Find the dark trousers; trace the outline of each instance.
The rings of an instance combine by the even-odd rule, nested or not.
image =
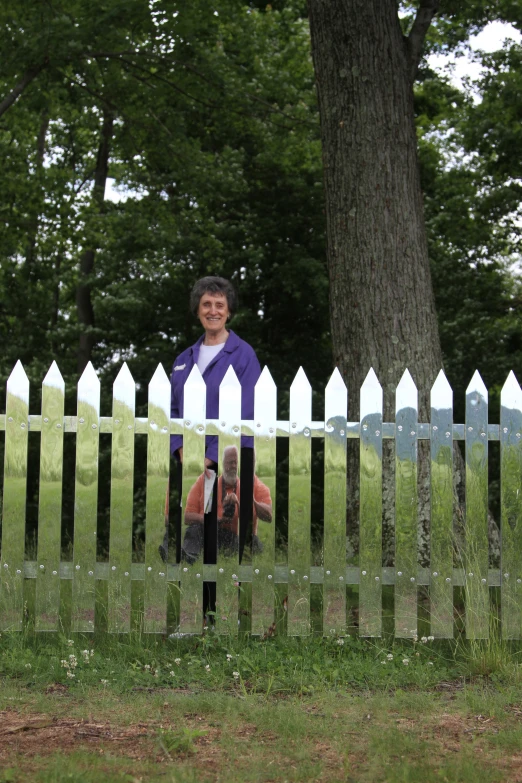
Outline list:
[[[253,449],[247,448],[241,448],[240,465],[240,498],[239,521],[239,562],[241,563],[248,533],[252,528],[254,470]],[[217,563],[218,537],[218,529],[217,508],[218,502],[216,481],[213,493],[212,505],[210,511],[204,515],[203,538],[203,560],[205,564],[213,564]],[[214,612],[216,608],[216,582],[204,582],[203,609],[205,614],[209,611]],[[175,521],[176,527],[176,562],[180,563],[183,559],[182,548],[182,519],[183,509],[179,506]],[[182,469],[179,463],[176,478],[180,497],[182,489]],[[212,464],[211,468],[217,472],[217,465]]]

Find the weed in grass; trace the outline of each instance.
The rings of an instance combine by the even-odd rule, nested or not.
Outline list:
[[[168,759],[172,761],[172,757],[177,755],[190,753],[191,754],[195,752],[196,748],[194,740],[200,737],[206,736],[208,732],[204,730],[199,730],[188,727],[183,727],[179,730],[166,729],[160,728],[158,731],[158,746]]]

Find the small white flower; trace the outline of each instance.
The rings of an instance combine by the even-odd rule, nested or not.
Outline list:
[[[74,646],[74,640],[67,640],[67,645],[70,647]]]
[[[33,666],[29,663],[27,663],[26,665],[25,663],[25,668],[27,669],[31,669],[32,667]]]
[[[417,652],[415,653],[416,657],[418,657],[421,655],[419,654],[421,653]]]
[[[386,660],[382,660],[381,663],[382,665],[386,665],[387,663],[387,661]]]
[[[101,679],[100,681],[103,685],[107,685],[109,682],[109,680],[105,679]]]
[[[411,638],[413,638],[413,642],[416,643],[418,641],[418,637],[416,634]]]
[[[434,636],[431,635],[427,637],[427,640],[431,642],[432,641],[434,641]]]
[[[240,676],[240,675],[239,671],[233,671],[232,674],[234,678],[234,679],[238,679]]]
[[[175,676],[175,672],[174,671],[170,671],[170,676],[173,677]]]
[[[233,655],[229,653],[228,652],[226,656],[227,660],[227,661],[231,661],[233,659]]]
[[[60,662],[61,666],[64,668],[68,669],[69,667],[69,662],[66,660],[62,659]]]
[[[211,668],[209,664],[205,665],[205,670],[208,672],[210,672]]]
[[[393,660],[393,654],[389,653],[389,655],[388,653],[386,657],[387,659],[388,660]]]
[[[434,665],[433,662],[430,661],[426,664],[432,666]]]
[[[421,643],[426,644],[428,641],[428,637],[424,636],[422,637],[421,638]]]
[[[151,665],[146,665],[148,664],[144,665],[144,669],[147,671],[149,671],[151,667],[149,666]]]
[[[69,671],[67,671],[66,676],[71,679],[74,678],[75,678],[75,674],[73,672]]]
[[[341,646],[345,645],[344,644],[344,639],[342,638],[338,638],[337,640],[337,644]]]
[[[175,662],[175,664],[179,666],[181,664],[181,660],[180,658],[176,658],[174,662]]]
[[[409,665],[409,660],[408,658],[404,658],[402,661],[402,662],[405,666]]]

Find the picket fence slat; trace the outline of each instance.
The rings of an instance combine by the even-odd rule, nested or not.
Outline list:
[[[522,390],[511,371],[501,392],[500,434],[501,443],[501,571],[503,575],[501,593],[501,612],[502,634],[504,639],[520,639],[522,630]]]
[[[431,633],[436,638],[451,638],[453,634],[453,590],[455,583],[453,572],[453,515],[454,501],[453,478],[453,393],[445,375],[441,370],[432,388],[430,397],[431,413],[430,470],[430,497],[431,531],[430,541],[431,557],[431,582],[430,586],[431,618]]]
[[[273,631],[275,619],[275,539],[276,453],[277,388],[267,367],[265,367],[255,388],[254,413],[254,422],[255,475],[268,488],[272,502],[271,520],[259,520],[257,534],[260,545],[252,554],[252,610],[251,631],[254,636],[261,636]]]
[[[166,608],[167,596],[167,569],[161,558],[159,551],[159,542],[163,541],[169,483],[170,453],[170,382],[161,364],[157,367],[149,386],[147,453],[146,507],[145,552],[144,608],[144,633],[165,633],[167,626]]]
[[[347,442],[346,433],[348,398],[347,388],[337,368],[332,375],[325,389],[324,511],[323,561],[327,566],[324,575],[323,604],[323,633],[326,636],[346,634],[346,504],[346,484]]]
[[[21,630],[23,619],[23,574],[25,547],[25,523],[27,479],[28,430],[27,426],[29,402],[29,381],[21,363],[18,361],[7,382],[6,421],[4,468],[4,485],[2,519],[2,552],[0,562],[0,605],[3,616],[2,629],[7,630]]]
[[[239,579],[238,574],[239,562],[238,541],[220,531],[221,524],[218,529],[216,600],[217,611],[215,621],[216,630],[221,633],[226,633],[237,637],[238,625],[238,594]],[[239,460],[241,431],[241,387],[233,367],[229,367],[220,386],[219,412],[220,416],[221,434],[219,441],[218,468],[225,473],[225,451],[231,449]],[[215,485],[219,504],[219,486]],[[229,518],[223,517],[222,524]],[[225,503],[223,498],[223,514],[225,507]],[[241,472],[241,466],[239,461],[239,472]]]
[[[76,632],[90,632],[94,631],[95,611],[95,575],[97,548],[97,517],[99,452],[100,382],[90,361],[78,382],[78,399],[77,406],[78,428],[76,439],[75,498],[73,555],[74,565],[72,592],[72,630]]]
[[[487,586],[487,579],[489,560],[488,527],[488,443],[487,439],[488,393],[479,373],[475,373],[466,391],[466,507],[465,538],[463,558],[466,575],[465,593],[466,609],[466,634],[469,639],[486,639],[489,635],[489,594]]]
[[[108,633],[128,633],[131,628],[131,589],[132,547],[134,469],[135,387],[135,383],[125,363],[114,382],[112,417],[113,421],[111,465],[110,526],[108,600]]]
[[[206,385],[196,364],[184,385],[184,405],[183,456],[182,469],[183,483],[181,507],[182,515],[182,541],[186,539],[188,525],[185,515],[188,493],[201,474],[205,452]],[[203,575],[203,547],[198,553],[190,552],[188,557],[182,552],[180,576],[180,619],[179,632],[188,634],[201,632],[203,620],[202,591]]]
[[[417,390],[410,373],[406,369],[396,391],[395,488],[395,561],[398,577],[395,590],[395,636],[400,637],[412,637],[417,635],[417,584],[416,580],[417,560],[418,479],[417,474],[417,449],[418,397]]]
[[[407,637],[417,635],[418,586],[428,586],[431,633],[439,639],[454,635],[454,598],[464,598],[466,635],[472,639],[488,638],[492,620],[489,588],[500,586],[501,628],[505,639],[520,639],[522,632],[522,390],[511,372],[501,392],[501,424],[488,424],[488,393],[477,371],[466,392],[466,424],[453,423],[453,392],[442,370],[430,393],[430,423],[418,422],[417,388],[407,370],[397,388],[395,422],[383,422],[383,390],[372,369],[360,390],[361,408],[360,423],[347,421],[348,392],[337,369],[325,389],[324,420],[312,421],[312,387],[301,368],[290,389],[290,420],[277,420],[277,389],[266,367],[255,390],[254,420],[241,420],[241,387],[232,369],[226,375],[220,391],[219,419],[206,420],[206,387],[197,367],[186,382],[184,419],[170,419],[170,382],[160,364],[150,383],[148,417],[135,417],[135,383],[125,364],[114,383],[112,417],[100,417],[100,382],[90,363],[79,380],[76,416],[64,415],[64,381],[54,361],[42,384],[42,413],[29,415],[29,381],[19,361],[8,379],[6,413],[0,415],[0,430],[5,431],[0,568],[0,631],[22,630],[24,622],[24,579],[35,579],[35,630],[56,631],[61,625],[61,580],[72,581],[71,631],[94,631],[96,580],[108,583],[108,632],[127,633],[131,630],[131,582],[143,585],[143,630],[149,634],[169,631],[167,612],[168,582],[174,583],[179,600],[178,633],[202,632],[204,583],[217,594],[216,632],[236,635],[239,620],[260,638],[282,632],[303,637],[320,627],[327,636],[347,634],[347,586],[355,586],[359,596],[359,635],[382,635],[382,585],[394,585],[395,635]],[[256,486],[267,502],[255,506],[251,553],[249,536],[240,563],[237,536],[222,534],[228,523],[222,509],[214,563],[205,558],[202,544],[191,553],[190,524],[185,515],[188,494],[198,478],[202,483],[206,434],[219,436],[218,472],[221,476],[225,458],[240,457],[241,435],[254,437]],[[173,547],[165,564],[158,548],[164,537],[169,495],[170,435],[183,434],[181,562],[177,563]],[[347,440],[360,438],[360,538],[357,564],[347,565],[345,520]],[[383,439],[395,440],[395,565],[382,567]],[[147,437],[145,563],[132,563],[135,437]],[[76,440],[73,561],[61,561],[61,509],[65,435]],[[489,567],[488,441],[500,441],[501,569]],[[28,435],[40,438],[37,559],[25,560]],[[324,517],[322,550],[312,550],[312,523],[319,533],[320,521],[311,519],[312,455],[311,438],[324,438]],[[111,435],[110,530],[98,530],[99,433]],[[429,480],[430,505],[429,565],[418,566],[417,537],[419,488]],[[288,510],[276,504],[276,438],[288,438]],[[455,441],[465,445],[465,515],[456,500],[454,483]],[[276,521],[288,513],[288,552],[276,548]],[[319,624],[312,625],[312,585],[322,586],[322,614]],[[97,562],[97,541],[99,533],[109,534],[109,562]],[[418,455],[418,441],[430,442],[429,473]],[[246,605],[244,590],[240,608],[238,585],[252,584],[251,608]],[[235,486],[241,502],[240,483]]]
[[[371,368],[360,390],[360,553],[361,579],[359,589],[359,631],[363,637],[380,637],[382,629],[382,581],[382,451],[383,395],[382,388],[373,370]]]
[[[289,485],[288,532],[288,561],[289,571],[288,594],[288,635],[302,637],[310,634],[310,612],[311,518],[311,437],[312,389],[303,369],[299,368],[290,389]]]
[[[64,427],[63,426],[65,387],[63,378],[55,362],[53,362],[42,384],[42,413],[38,529],[37,576],[35,606],[35,627],[37,631],[57,631],[59,626],[60,581],[59,574],[61,551],[61,525]]]

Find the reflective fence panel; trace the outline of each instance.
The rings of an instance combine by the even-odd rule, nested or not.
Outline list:
[[[310,632],[310,601],[311,523],[311,386],[302,368],[300,368],[291,386],[290,393],[289,466],[288,558],[288,636],[307,636]]]
[[[201,633],[203,624],[203,513],[199,514],[200,520],[196,521],[190,512],[187,516],[187,499],[191,493],[191,505],[196,492],[199,498],[196,502],[204,505],[207,495],[211,503],[211,480],[204,476],[206,405],[206,385],[196,364],[186,381],[184,389],[183,452],[182,527],[181,531],[182,541],[180,572],[180,632],[187,634]],[[203,484],[200,491],[198,481]]]
[[[181,539],[180,612],[180,625],[179,629],[181,633],[200,633],[203,626],[203,528],[204,506],[207,499],[211,504],[212,483],[211,478],[204,475],[205,453],[206,385],[196,364],[186,381],[184,390],[183,447],[183,488],[181,505],[182,511]],[[187,514],[187,501],[190,494],[190,506],[194,503],[202,506]],[[197,511],[198,519],[192,517]]]
[[[76,632],[94,632],[95,615],[95,588],[98,481],[100,384],[91,362],[89,362],[78,383],[76,455],[74,531],[73,554],[72,617],[72,630]]]
[[[25,522],[27,479],[28,427],[29,415],[29,381],[21,363],[18,361],[7,382],[4,471],[4,488],[2,514],[2,545],[0,565],[0,630],[18,631],[22,629],[23,613],[23,578],[25,546]]]
[[[258,636],[272,633],[275,620],[275,509],[276,487],[276,436],[277,414],[277,388],[267,367],[265,367],[255,387],[254,422],[255,476],[268,491],[270,509],[256,509],[257,517],[257,542],[253,538],[252,611],[252,634]],[[254,502],[256,502],[256,486],[254,492]]]
[[[501,393],[500,440],[501,448],[501,618],[503,639],[520,639],[522,631],[522,391],[512,371],[510,373]]]
[[[59,627],[61,538],[62,484],[63,466],[64,408],[64,380],[55,362],[53,362],[43,382],[42,389],[42,414],[41,435],[37,562],[36,583],[35,630],[40,631],[57,631]]]
[[[436,638],[453,638],[453,632],[453,449],[453,393],[445,375],[441,370],[431,390],[430,463],[431,558],[430,578],[431,626],[431,634]]]
[[[360,390],[360,548],[359,626],[360,635],[366,637],[381,637],[382,625],[382,444],[383,400],[382,388],[373,369],[370,370]]]
[[[477,370],[466,391],[466,526],[464,562],[465,566],[466,632],[468,638],[473,639],[489,638],[488,550],[488,392]]]
[[[231,365],[226,373],[220,386],[219,413],[219,424],[220,430],[219,443],[218,476],[214,490],[217,494],[218,521],[217,542],[216,614],[215,623],[217,632],[236,636],[238,631],[239,599],[238,555],[240,511],[239,504],[252,502],[251,498],[243,497],[241,490],[240,441],[241,431],[241,386]]]
[[[346,386],[337,367],[331,377],[325,391],[324,494],[324,538],[323,565],[324,569],[323,596],[323,634],[326,636],[344,634],[346,630],[346,477],[347,451],[347,415],[348,395]]]
[[[135,413],[135,384],[127,365],[124,363],[113,385],[111,485],[110,510],[110,531],[108,605],[108,630],[112,633],[130,632],[131,614],[132,524],[133,520]]]
[[[169,379],[160,363],[157,368],[149,385],[147,459],[146,506],[145,582],[144,597],[144,632],[149,633],[166,633],[167,588],[167,565],[163,561],[159,552],[159,546],[164,539],[167,492],[169,487],[170,448],[170,412],[171,390]]]
[[[396,572],[395,593],[395,635],[400,638],[417,636],[417,544],[418,492],[417,479],[418,473],[417,454],[418,402],[417,389],[408,370],[406,369],[396,390],[395,479],[395,540],[396,544],[395,563]]]

